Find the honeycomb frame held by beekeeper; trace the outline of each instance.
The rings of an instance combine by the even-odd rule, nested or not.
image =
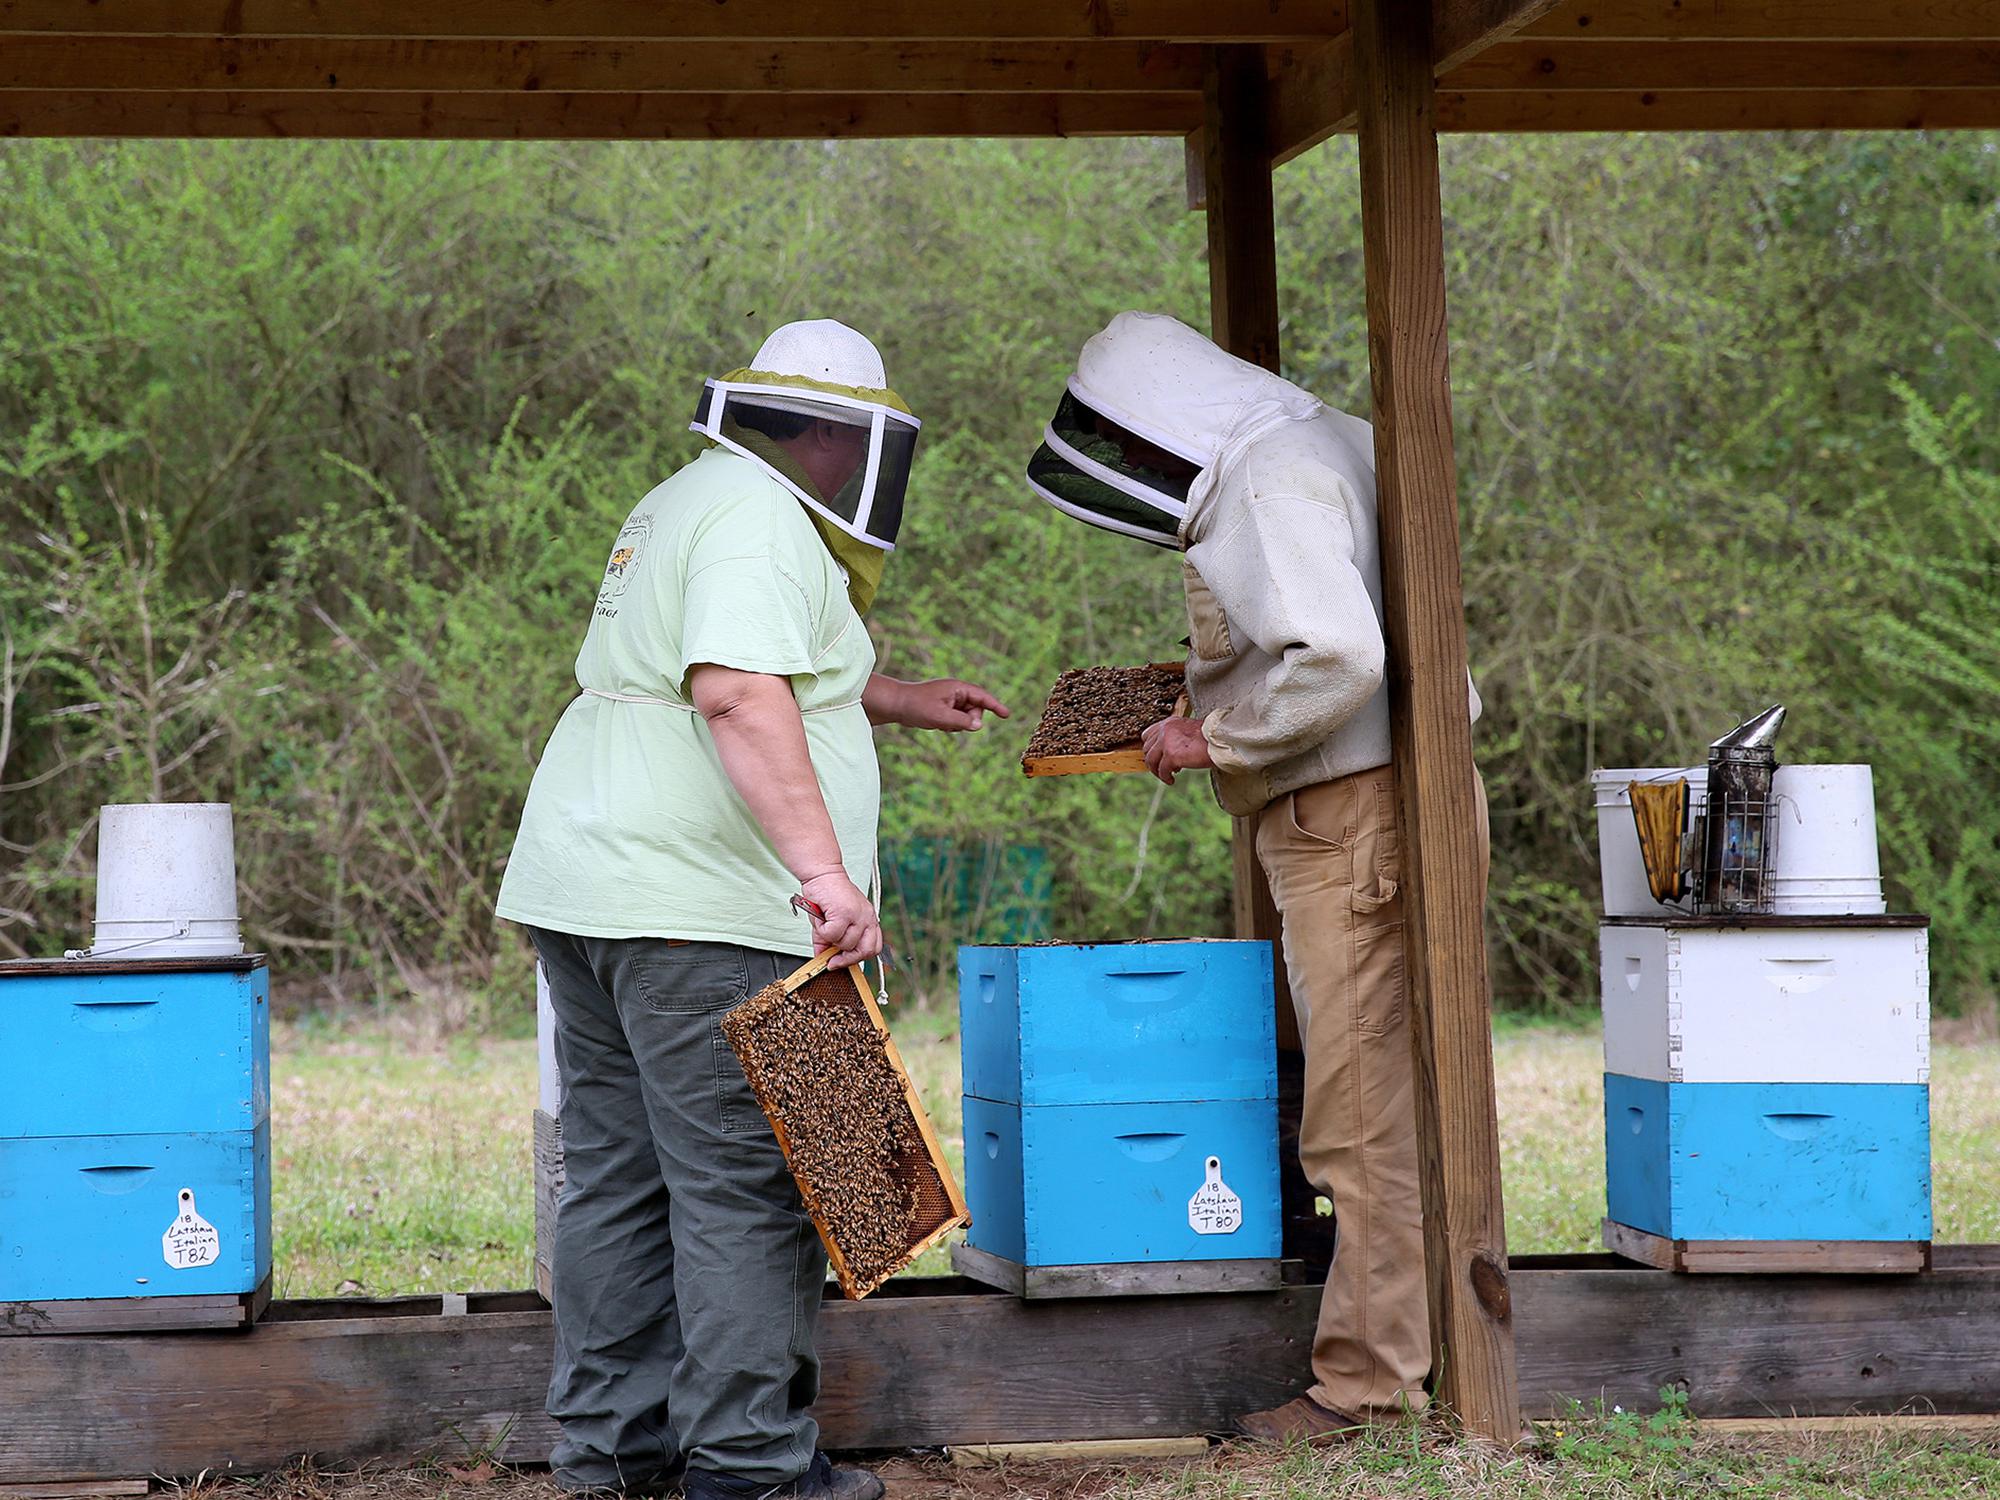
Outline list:
[[[1031,488],[1051,505],[1094,526],[1180,552],[1190,647],[1186,673],[1191,715],[1150,725],[1142,740],[1148,767],[1167,784],[1185,770],[1208,769],[1221,806],[1254,824],[1256,852],[1283,920],[1283,956],[1305,1056],[1299,1162],[1317,1192],[1332,1200],[1339,1234],[1322,1301],[1307,1395],[1238,1420],[1245,1435],[1273,1441],[1328,1441],[1423,1408],[1430,1344],[1403,947],[1404,875],[1390,739],[1372,428],[1279,376],[1231,355],[1173,318],[1127,311],[1086,343],[1026,471]],[[1485,797],[1478,787],[1480,882],[1485,883]]]
[[[987,691],[955,679],[905,683],[879,674],[865,623],[901,522],[920,427],[865,336],[831,319],[778,327],[746,367],[705,382],[692,426],[706,450],[638,501],[612,544],[574,669],[578,686],[541,755],[499,896],[498,914],[525,925],[546,973],[555,1014],[566,1175],[553,1259],[555,1360],[547,1408],[561,1430],[550,1461],[560,1488],[635,1490],[683,1482],[689,1500],[774,1496],[875,1500],[883,1486],[863,1469],[834,1469],[817,1449],[815,1328],[826,1258],[769,1126],[718,1026],[721,1014],[825,948],[842,967],[882,950],[873,879],[880,794],[873,725],[969,732],[1005,708]]]

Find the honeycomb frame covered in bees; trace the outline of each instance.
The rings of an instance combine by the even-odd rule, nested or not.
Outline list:
[[[721,1026],[780,1145],[845,1297],[860,1300],[954,1230],[971,1223],[965,1200],[859,965],[833,971],[830,950],[725,1014]]]

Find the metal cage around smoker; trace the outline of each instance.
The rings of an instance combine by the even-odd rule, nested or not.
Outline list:
[[[1705,786],[1690,785],[1688,828],[1683,850],[1683,865],[1697,912],[1746,915],[1773,911],[1772,861],[1777,834],[1776,797],[1768,792],[1728,791],[1718,801]],[[1711,827],[1713,817],[1720,817],[1719,825]]]

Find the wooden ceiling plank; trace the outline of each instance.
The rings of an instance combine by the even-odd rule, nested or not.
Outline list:
[[[1458,133],[1867,130],[2000,129],[2000,88],[1984,90],[1954,89],[1755,91],[1551,91],[1536,93],[1440,92],[1437,97],[1438,129]]]
[[[1585,40],[1690,39],[1745,40],[1974,40],[2000,37],[2000,0],[1570,0],[1522,31],[1525,36]]]
[[[1549,13],[1559,0],[1432,0],[1432,33],[1435,52],[1435,76],[1441,76]]]
[[[1723,90],[1992,89],[2000,85],[2000,42],[1803,42],[1756,44],[1722,42],[1626,43],[1534,40],[1502,43],[1444,77],[1442,87],[1458,92],[1528,92],[1574,90]]]
[[[1152,42],[867,42],[507,41],[462,38],[386,39],[18,36],[0,48],[0,88],[142,89],[254,92],[309,90],[343,91],[752,92],[787,90],[828,93],[1063,92],[1200,92],[1203,74],[1200,47]]]
[[[1288,67],[1278,68],[1268,92],[1266,132],[1274,166],[1285,163],[1337,133],[1355,129],[1356,107],[1351,34],[1344,34],[1327,45],[1296,56]],[[1437,75],[1474,57],[1551,10],[1558,0],[1432,0],[1431,31],[1437,51]]]
[[[649,139],[895,138],[947,136],[1050,137],[1105,135],[1183,135],[1200,124],[1203,103],[1198,93],[1071,95],[862,94],[519,94],[126,92],[0,90],[0,136],[228,138]]]
[[[1353,66],[1353,43],[1351,35],[1344,35],[1304,56],[1273,77],[1267,96],[1266,138],[1276,167],[1340,132],[1354,130],[1357,107]]]
[[[949,0],[872,0],[864,6],[822,0],[438,0],[173,0],[0,0],[0,33],[180,36],[427,37],[774,40],[800,39],[1013,40],[1167,40],[1204,43],[1308,41],[1337,35],[1347,24],[1341,0]]]

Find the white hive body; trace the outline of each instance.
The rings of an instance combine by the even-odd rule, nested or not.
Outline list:
[[[242,952],[233,851],[233,823],[230,805],[221,803],[112,804],[101,809],[93,956],[129,955],[134,958],[233,956]]]

